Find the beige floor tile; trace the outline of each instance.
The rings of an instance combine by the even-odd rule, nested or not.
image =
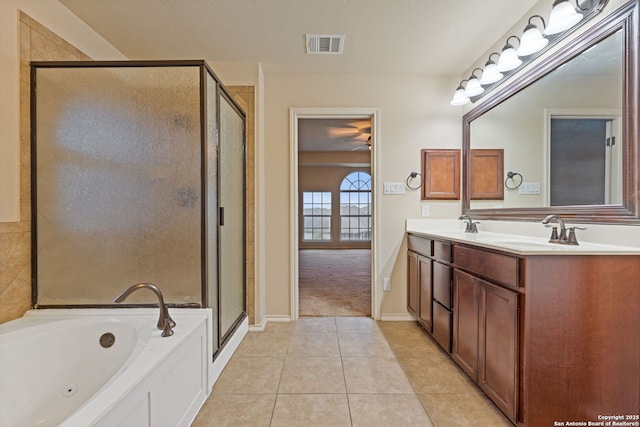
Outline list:
[[[292,334],[307,334],[336,333],[336,321],[334,317],[302,317],[294,322]]]
[[[347,398],[346,394],[281,394],[277,396],[275,406],[271,427],[305,427],[309,426],[318,427],[350,427],[351,423]]]
[[[337,332],[342,334],[347,333],[380,333],[380,329],[377,324],[375,320],[367,317],[335,317]]]
[[[385,334],[390,333],[407,333],[416,332],[422,334],[423,330],[417,322],[413,321],[378,321],[377,323],[379,327]]]
[[[348,393],[414,393],[413,389],[399,364],[395,358],[353,358],[343,358],[343,366]]]
[[[374,427],[407,426],[434,427],[431,421],[418,398],[415,394],[349,394],[348,397],[353,427]]]
[[[439,359],[429,358],[400,358],[399,361],[404,371],[415,390],[417,394],[426,393],[477,393],[481,391],[463,371],[455,365],[451,359],[443,357]]]
[[[405,335],[387,335],[385,332],[385,337],[396,357],[424,357],[428,355],[447,355],[447,353],[431,338],[425,335],[421,335],[413,333],[409,333]]]
[[[291,333],[293,329],[294,322],[267,322],[263,333]]]
[[[287,353],[287,357],[339,357],[340,353],[337,336],[334,332],[333,334],[306,334],[292,335],[289,344]]]
[[[247,358],[233,357],[226,366],[215,385],[213,391],[216,394],[276,394],[279,383],[284,362],[283,358]]]
[[[457,393],[453,394],[422,394],[418,395],[433,423],[435,427],[511,427],[513,426],[503,414],[491,403],[487,397],[482,394],[476,393]]]
[[[242,342],[236,351],[233,357],[285,357],[290,338],[290,334],[286,333],[275,333],[253,332],[249,332],[244,338]]]
[[[512,427],[506,418],[456,365],[445,351],[415,322],[376,322],[367,318],[332,318],[304,318],[288,323],[269,323],[263,332],[252,332],[247,335],[215,385],[213,392],[193,423],[193,427],[226,426],[302,426],[368,426],[421,426],[430,427],[485,426]]]
[[[282,376],[278,390],[278,393],[305,393],[309,394],[318,393],[346,393],[346,390],[341,359],[339,358],[326,358],[316,357],[294,358],[289,357],[285,361]]]
[[[349,333],[347,334],[340,334],[338,335],[340,350],[342,357],[395,357],[389,345],[383,336],[373,333]]]
[[[275,402],[276,395],[211,395],[204,404],[191,426],[192,427],[269,427]]]

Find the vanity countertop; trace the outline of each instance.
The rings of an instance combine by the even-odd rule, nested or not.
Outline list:
[[[508,252],[520,255],[640,255],[640,247],[633,247],[584,242],[579,242],[579,245],[570,245],[554,243],[549,243],[547,239],[522,235],[497,233],[498,232],[481,231],[477,233],[467,233],[463,230],[454,228],[446,229],[430,228],[407,224],[406,232],[434,239],[440,239]]]

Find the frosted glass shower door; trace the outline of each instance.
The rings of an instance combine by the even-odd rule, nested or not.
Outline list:
[[[220,205],[224,209],[223,224],[220,228],[220,299],[219,303],[220,311],[220,334],[224,338],[245,311],[244,276],[244,136],[244,120],[242,115],[234,108],[225,95],[220,94],[220,153],[219,165],[220,187],[219,191]]]
[[[37,284],[37,304],[42,305],[93,305],[112,304],[112,299],[126,287],[139,282],[150,282],[160,286],[168,302],[186,305],[202,305],[201,216],[201,180],[200,71],[198,66],[164,67],[103,67],[83,66],[35,68],[35,136],[33,157],[36,161],[35,168],[36,256],[34,260]],[[126,301],[133,303],[157,303],[152,293],[137,292]]]

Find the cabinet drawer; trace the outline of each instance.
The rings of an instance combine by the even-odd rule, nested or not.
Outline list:
[[[408,237],[408,249],[419,254],[430,257],[433,255],[432,249],[432,245],[433,241],[429,239],[409,234]]]
[[[437,241],[433,241],[433,255],[436,260],[446,263],[450,263],[452,259],[452,245],[449,243]]]
[[[433,275],[433,298],[445,307],[449,309],[451,308],[451,267],[435,262],[434,262],[432,267]]]
[[[433,306],[433,338],[449,353],[451,353],[451,337],[452,315],[451,311],[448,310],[437,302],[434,301]]]
[[[511,256],[486,251],[468,247],[455,245],[453,250],[454,258],[454,263],[456,266],[476,274],[499,282],[511,286],[518,286],[519,266],[519,259]]]

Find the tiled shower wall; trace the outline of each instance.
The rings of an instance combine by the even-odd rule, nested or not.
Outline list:
[[[20,189],[21,222],[0,223],[0,323],[18,318],[31,308],[31,282],[30,247],[31,243],[30,198],[30,76],[29,61],[65,60],[90,60],[92,59],[24,13],[20,12],[19,20],[20,42]],[[247,240],[247,306],[250,323],[254,323],[254,245],[254,203],[253,150],[254,120],[254,87],[233,87],[228,89],[247,114]]]

